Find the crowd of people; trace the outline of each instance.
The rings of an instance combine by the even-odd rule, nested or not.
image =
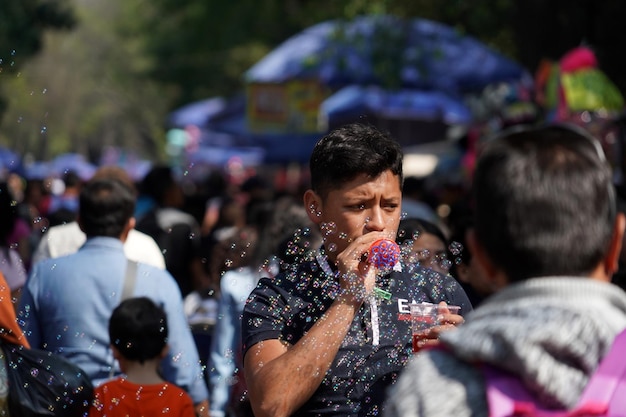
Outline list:
[[[453,209],[445,219],[437,215],[437,194],[422,199],[422,180],[403,177],[403,154],[397,140],[370,125],[352,124],[337,128],[319,140],[310,157],[310,183],[295,192],[278,192],[260,174],[235,184],[217,171],[196,188],[202,192],[191,197],[173,168],[157,164],[138,182],[117,166],[101,167],[90,179],[78,181],[70,171],[62,178],[66,188],[51,193],[44,180],[25,180],[11,175],[0,186],[1,289],[11,295],[1,297],[5,334],[26,346],[56,352],[80,366],[97,386],[90,416],[142,411],[219,417],[268,416],[383,416],[486,415],[485,385],[476,362],[497,366],[519,377],[547,408],[572,407],[617,333],[626,327],[626,294],[610,281],[619,274],[625,223],[609,165],[597,141],[582,129],[560,124],[506,132],[485,144],[478,157],[471,190],[456,201],[445,201]],[[419,353],[414,352],[409,305],[424,302],[442,305],[440,324],[418,334]],[[401,260],[392,268],[375,267],[368,256],[371,245],[382,238],[398,242]],[[449,313],[447,304],[461,307],[459,313]],[[142,399],[129,404],[119,398]]]

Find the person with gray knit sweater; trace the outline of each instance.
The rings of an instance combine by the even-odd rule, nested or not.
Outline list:
[[[544,407],[560,409],[573,407],[599,363],[608,351],[615,336],[626,327],[626,293],[609,281],[616,270],[626,221],[624,215],[616,213],[615,196],[610,169],[600,144],[585,131],[572,126],[550,125],[508,131],[487,143],[479,156],[474,179],[475,227],[468,235],[468,244],[484,273],[484,285],[494,293],[465,317],[465,324],[440,336],[440,348],[422,351],[413,357],[389,392],[384,410],[384,417],[485,417],[489,415],[483,375],[477,364],[487,364],[515,374]]]

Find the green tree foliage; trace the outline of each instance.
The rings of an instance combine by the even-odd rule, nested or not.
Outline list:
[[[123,25],[123,31],[130,39],[137,35],[144,38],[142,47],[152,64],[144,68],[146,75],[164,85],[171,96],[174,106],[215,95],[230,95],[242,88],[242,74],[280,42],[309,26],[330,19],[348,19],[367,14],[391,14],[401,17],[422,17],[444,22],[466,33],[478,34],[496,47],[503,48],[509,53],[514,53],[510,30],[504,27],[502,17],[510,14],[512,0],[477,0],[470,2],[459,0],[415,0],[408,2],[404,0],[349,0],[340,2],[333,0],[239,0],[235,3],[216,0],[190,0],[182,2],[177,0],[128,0],[124,3],[127,19]],[[380,57],[380,73],[389,75],[390,70],[383,67],[394,65],[394,33],[382,33],[375,55]],[[388,79],[389,84],[393,85],[393,79]]]
[[[419,17],[441,22],[477,38],[533,70],[542,58],[557,59],[570,49],[585,41],[596,50],[601,66],[624,92],[626,85],[626,64],[620,49],[626,34],[621,28],[626,6],[622,0],[351,0],[107,0],[0,0],[0,97],[10,97],[10,107],[2,121],[0,141],[13,144],[20,150],[37,150],[39,157],[47,157],[63,151],[76,150],[94,155],[105,145],[122,145],[144,151],[157,158],[163,148],[165,120],[168,111],[187,103],[213,96],[231,96],[243,90],[243,73],[285,39],[314,24],[331,19],[352,19],[360,15],[387,14],[405,18]],[[374,48],[379,72],[391,87],[398,54],[393,33],[383,33]],[[74,28],[70,31],[50,33],[55,28]]]
[[[66,0],[2,0],[0,4],[0,76],[17,72],[23,62],[41,50],[43,36],[46,30],[57,29],[71,29],[75,23],[75,18]],[[7,101],[0,91],[0,121],[7,105]]]
[[[47,30],[52,29],[71,29],[75,23],[75,18],[66,0],[3,0],[0,4],[0,58],[5,61],[15,62],[16,57],[29,57],[41,50],[43,33]],[[8,70],[16,70],[16,65],[9,64]]]
[[[136,43],[121,37],[114,29],[119,16],[118,2],[77,2],[75,10],[78,23],[70,33],[50,33],[45,36],[46,49],[25,63],[20,71],[4,78],[2,84],[5,93],[11,100],[0,134],[4,142],[23,154],[32,154],[35,159],[47,159],[63,152],[79,152],[97,161],[103,149],[109,146],[121,147],[157,160],[162,152],[163,122],[167,109],[161,91],[139,71],[145,65],[146,57],[138,51]]]

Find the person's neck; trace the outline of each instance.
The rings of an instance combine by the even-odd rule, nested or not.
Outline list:
[[[163,383],[164,381],[158,373],[157,371],[160,360],[147,360],[142,364],[137,361],[121,360],[120,365],[122,370],[126,376],[127,381],[140,385],[150,385]]]

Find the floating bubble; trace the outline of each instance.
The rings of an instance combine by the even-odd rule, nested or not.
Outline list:
[[[441,261],[441,267],[446,270],[448,270],[452,267],[452,263],[450,260],[446,259],[445,259]]]
[[[460,255],[463,249],[463,246],[460,242],[454,241],[450,243],[449,248],[450,252],[454,255]]]
[[[324,236],[328,236],[336,232],[336,227],[337,229],[336,223],[332,222],[328,222],[328,223],[325,222],[320,225],[321,230]]]

